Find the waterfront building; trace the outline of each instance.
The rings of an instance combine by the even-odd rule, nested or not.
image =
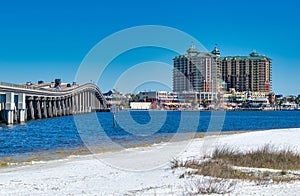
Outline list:
[[[223,97],[224,103],[242,103],[246,101],[247,99],[247,92],[245,91],[243,92],[230,92],[224,93]]]
[[[272,64],[271,59],[254,51],[248,56],[234,56],[220,57],[220,52],[216,46],[212,52],[203,52],[199,51],[192,45],[184,55],[176,56],[173,60],[174,64],[173,75],[173,91],[177,93],[178,97],[188,101],[199,102],[204,99],[211,102],[217,100],[221,103],[226,102],[231,98],[230,94],[223,93],[233,91],[240,92],[235,95],[241,102],[245,100],[244,97],[246,92],[251,92],[252,99],[260,98],[264,98],[271,92],[271,86]]]
[[[261,92],[266,93],[270,93],[271,89],[271,81],[272,83],[271,76],[272,72],[271,71],[271,59],[254,51],[248,56],[229,56],[220,58],[221,64],[221,70],[222,80],[226,82],[227,86],[227,92],[230,88],[234,88],[237,91],[241,92],[244,91]]]
[[[151,102],[131,102],[130,104],[130,108],[133,110],[147,110],[151,109]]]
[[[229,92],[224,93],[223,98],[225,103],[235,102],[236,103],[242,103],[247,101],[248,100],[263,100],[268,99],[269,101],[269,94],[267,94],[263,92],[259,92],[243,91],[244,92],[235,91],[235,89],[231,88],[229,91]]]
[[[253,99],[261,99],[268,98],[269,94],[270,93],[260,92],[255,92],[247,91],[248,97],[248,98]]]
[[[127,106],[129,102],[129,98],[124,95],[120,92],[116,91],[118,90],[113,89],[106,93],[103,93],[104,96],[107,101],[107,102],[110,108],[110,106],[124,106],[126,107]]]
[[[141,92],[138,94],[139,98],[140,101],[155,102],[172,102],[178,98],[176,93],[172,92],[162,91],[143,91],[145,92]]]
[[[202,52],[196,49],[194,45],[191,45],[186,54],[177,56],[173,59],[174,64],[173,75],[173,91],[177,93],[179,98],[186,99],[193,99],[189,101],[193,101],[200,102],[202,98],[207,98],[210,102],[218,98],[218,93],[221,87],[221,77],[219,56],[220,54],[216,47],[213,52]]]

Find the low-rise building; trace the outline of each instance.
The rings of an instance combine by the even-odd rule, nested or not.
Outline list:
[[[223,97],[224,103],[233,103],[231,102],[240,103],[245,102],[247,99],[247,92],[243,91],[245,92],[236,92],[232,93],[234,92],[230,93],[231,92],[224,93]]]
[[[130,108],[133,110],[147,110],[151,109],[151,102],[131,102],[130,104]]]
[[[177,94],[173,92],[161,91],[150,91],[148,92],[140,92],[139,95],[139,100],[143,101],[152,102],[157,102],[155,101],[164,102],[172,102],[178,99]]]
[[[109,106],[124,106],[128,105],[129,99],[129,98],[125,96],[121,93],[115,90],[113,90],[103,94],[108,103]]]
[[[252,100],[253,99],[268,98],[269,93],[261,92],[254,92],[249,91],[247,92],[248,94],[248,98],[249,96]]]

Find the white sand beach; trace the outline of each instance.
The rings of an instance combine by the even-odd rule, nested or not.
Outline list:
[[[195,176],[188,178],[179,178],[181,171],[170,169],[170,161],[174,158],[181,160],[200,157],[211,152],[217,146],[225,145],[244,150],[254,149],[262,146],[266,144],[271,144],[279,148],[289,147],[300,153],[300,128],[297,129],[288,129],[261,131],[229,135],[211,136],[205,138],[193,139],[186,141],[158,144],[148,147],[140,147],[114,152],[109,152],[95,155],[91,155],[72,157],[62,160],[58,160],[11,168],[2,168],[0,171],[0,194],[3,195],[42,195],[46,194],[49,195],[184,195],[188,193],[190,181],[203,176]],[[258,185],[252,182],[243,181],[239,181],[230,195],[300,195],[300,181],[289,182],[285,183],[269,183]]]

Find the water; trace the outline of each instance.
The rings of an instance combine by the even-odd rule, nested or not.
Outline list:
[[[118,127],[114,127],[113,120],[113,115],[110,113],[97,113],[98,120],[104,131],[99,131],[91,120],[95,114],[83,114],[76,117],[83,125],[78,132],[73,116],[69,116],[42,120],[30,121],[22,125],[4,126],[0,127],[0,166],[7,166],[7,163],[28,163],[35,161],[57,159],[72,155],[85,154],[89,153],[86,147],[85,142],[89,147],[93,146],[100,152],[138,146],[148,145],[161,142],[165,142],[174,139],[174,134],[180,132],[183,140],[191,136],[188,133],[196,131],[200,133],[207,131],[211,118],[211,112],[205,112],[155,111],[150,114],[146,111],[131,111],[129,116],[124,110],[117,114]],[[300,127],[300,111],[270,111],[266,112],[256,111],[248,112],[226,112],[222,131],[248,131],[263,130],[285,128],[295,128]]]

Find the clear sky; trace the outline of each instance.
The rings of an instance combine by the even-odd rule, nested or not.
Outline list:
[[[55,0],[49,1],[1,1],[0,6],[0,81],[16,83],[23,83],[27,81],[37,82],[39,80],[52,81],[56,78],[61,78],[63,82],[73,82],[78,68],[82,60],[95,44],[111,34],[126,28],[141,25],[162,25],[176,28],[191,35],[201,42],[208,50],[212,50],[217,42],[222,56],[229,55],[247,55],[254,49],[259,53],[264,54],[273,59],[273,92],[287,95],[292,94],[300,95],[300,57],[299,53],[300,39],[300,3],[295,0],[278,1],[240,0],[233,1],[227,0],[204,1],[196,0],[192,1],[188,0],[182,1],[173,0],[131,1],[59,1]],[[106,91],[113,87],[111,80],[117,77],[113,73],[119,74],[133,63],[138,63],[147,60],[159,60],[172,64],[173,52],[156,50],[150,52],[141,50],[137,55],[127,55],[116,60],[114,65],[116,72],[111,71],[99,84],[100,88]]]

